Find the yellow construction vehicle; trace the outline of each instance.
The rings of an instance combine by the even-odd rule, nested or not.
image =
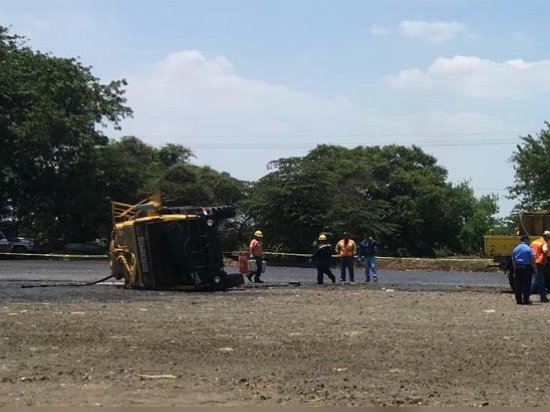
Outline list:
[[[232,206],[209,207],[163,207],[159,192],[150,197],[134,205],[117,202],[112,202],[112,211],[113,227],[109,243],[109,258],[112,274],[119,279],[124,279],[125,288],[161,290],[220,290],[244,284],[241,273],[229,274],[225,272],[218,228],[219,221],[235,216],[235,210]]]
[[[486,256],[491,257],[500,268],[503,269],[508,278],[511,288],[514,289],[514,276],[511,258],[512,249],[519,243],[519,237],[525,234],[529,235],[531,242],[541,237],[545,230],[550,230],[550,210],[539,210],[537,211],[523,212],[518,215],[518,223],[515,234],[511,235],[490,235],[484,236],[484,252]],[[545,279],[546,287],[550,289],[550,261],[547,261],[545,272]]]

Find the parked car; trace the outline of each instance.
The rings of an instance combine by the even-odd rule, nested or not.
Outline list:
[[[17,237],[6,237],[3,232],[0,231],[0,252],[25,253],[31,252],[35,250],[35,244],[34,239],[19,236]]]

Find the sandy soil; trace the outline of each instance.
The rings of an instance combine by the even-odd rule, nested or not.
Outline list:
[[[536,303],[531,306],[516,306],[511,294],[480,292],[415,292],[372,290],[363,286],[324,285],[310,288],[275,288],[264,290],[242,290],[212,294],[159,294],[137,300],[12,303],[0,304],[0,406],[76,406],[161,405],[165,406],[232,405],[451,405],[530,406],[550,404],[547,331],[550,325],[550,306]]]

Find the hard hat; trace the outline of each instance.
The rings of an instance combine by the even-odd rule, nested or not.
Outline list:
[[[254,232],[254,236],[257,237],[261,237],[259,238],[263,237],[263,235],[261,231],[259,230],[258,230]]]
[[[320,241],[326,241],[327,239],[327,237],[323,234],[321,234],[318,239]]]

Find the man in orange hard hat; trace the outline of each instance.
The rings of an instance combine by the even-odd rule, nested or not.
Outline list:
[[[535,258],[536,270],[532,285],[532,290],[538,290],[540,297],[540,302],[547,302],[549,301],[546,295],[545,281],[544,276],[544,268],[546,263],[547,255],[548,248],[547,243],[550,239],[550,231],[546,230],[541,238],[537,239],[531,243],[531,248],[535,254]]]
[[[263,250],[261,242],[263,234],[260,230],[256,230],[250,243],[249,249],[250,255],[250,259],[255,260],[256,264],[256,272],[254,272],[254,283],[265,283],[259,278],[261,277],[263,261]],[[252,274],[247,275],[249,281],[252,281]]]

